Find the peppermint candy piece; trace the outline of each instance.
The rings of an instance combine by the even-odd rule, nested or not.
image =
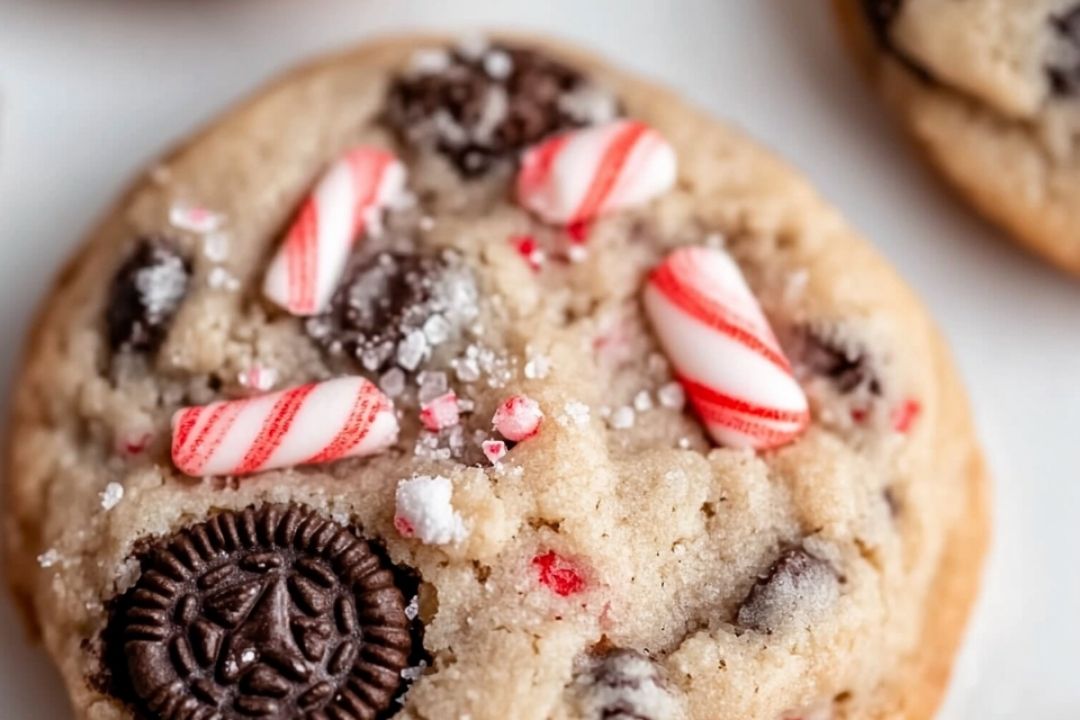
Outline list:
[[[702,247],[686,247],[673,252],[652,271],[644,291],[645,308],[656,333],[692,405],[713,438],[721,445],[762,449],[776,448],[795,439],[809,423],[808,402],[760,307],[732,258],[722,250]]]
[[[623,120],[560,134],[530,149],[525,153],[517,179],[516,190],[518,203],[550,224],[578,226],[603,214],[646,203],[670,189],[676,181],[677,163],[674,149],[657,131],[638,121]]]
[[[172,459],[178,469],[189,476],[244,475],[276,468],[328,462],[343,458],[375,454],[392,445],[397,440],[398,424],[391,401],[373,384],[364,378],[350,376],[301,386],[252,398],[181,409],[173,416]]]
[[[406,175],[404,165],[391,153],[380,148],[361,146],[350,151],[330,166],[302,206],[265,274],[263,291],[267,298],[297,316],[315,315],[325,309],[337,287],[356,238],[367,225],[376,221],[380,212],[403,193]]]

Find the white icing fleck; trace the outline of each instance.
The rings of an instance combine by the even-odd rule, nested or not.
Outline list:
[[[114,482],[109,482],[101,494],[101,506],[103,510],[108,511],[114,508],[120,502],[124,495],[124,488],[120,483]]]
[[[419,601],[418,596],[414,595],[411,598],[404,611],[406,616],[410,620],[414,620],[419,614]]]
[[[414,536],[428,544],[446,544],[463,540],[467,533],[461,515],[455,511],[451,503],[453,488],[451,479],[441,476],[416,475],[409,479],[400,481],[396,490],[396,517],[405,520],[411,528]]]

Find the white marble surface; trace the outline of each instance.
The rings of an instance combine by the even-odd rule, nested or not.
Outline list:
[[[564,0],[541,2],[403,0],[0,0],[0,329],[0,370],[5,398],[20,337],[48,279],[85,229],[134,171],[176,139],[291,61],[376,33],[418,27],[468,28],[479,25],[541,29],[586,43],[674,86],[719,115],[739,124],[790,159],[892,259],[930,305],[950,338],[965,373],[996,479],[996,540],[984,594],[942,718],[1062,720],[1080,718],[1080,574],[1077,570],[1080,444],[1072,439],[1080,422],[1080,339],[1073,314],[1080,306],[1080,286],[1019,252],[958,204],[920,164],[841,54],[823,0],[739,2],[735,0]],[[63,692],[40,652],[27,646],[6,596],[0,606],[0,717],[56,720],[67,717]]]

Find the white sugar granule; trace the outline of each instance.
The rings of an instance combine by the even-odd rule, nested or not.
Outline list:
[[[445,544],[463,540],[467,534],[462,517],[454,509],[451,503],[453,488],[451,479],[441,476],[418,475],[399,483],[396,492],[396,515],[409,523],[416,538],[427,544]]]
[[[101,507],[106,511],[113,509],[122,499],[124,495],[124,488],[120,483],[114,482],[109,482],[101,494]]]
[[[573,426],[582,427],[588,424],[590,417],[590,410],[588,405],[578,401],[569,401],[564,405],[563,412],[557,418],[557,422],[564,427],[569,427]]]
[[[55,549],[50,549],[37,557],[38,564],[43,568],[50,568],[60,562],[61,558],[60,553]]]
[[[628,429],[634,426],[635,420],[635,413],[632,407],[626,406],[621,406],[612,412],[610,420],[611,427],[615,429]]]

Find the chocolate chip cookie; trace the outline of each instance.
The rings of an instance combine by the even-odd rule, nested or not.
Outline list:
[[[667,92],[571,48],[526,38],[448,40],[414,37],[377,43],[297,69],[214,123],[139,177],[59,277],[38,318],[18,381],[10,432],[5,530],[10,582],[68,686],[75,717],[90,720],[451,720],[667,720],[930,717],[940,697],[976,586],[987,526],[984,472],[963,393],[940,336],[908,288],[801,179],[752,142]]]
[[[1080,155],[1075,148],[1080,121],[1080,3],[1067,0],[1033,0],[1024,2],[925,0],[836,0],[846,36],[878,87],[935,166],[980,212],[1012,233],[1021,243],[1070,272],[1080,272],[1080,226],[1071,210],[1080,199]]]

